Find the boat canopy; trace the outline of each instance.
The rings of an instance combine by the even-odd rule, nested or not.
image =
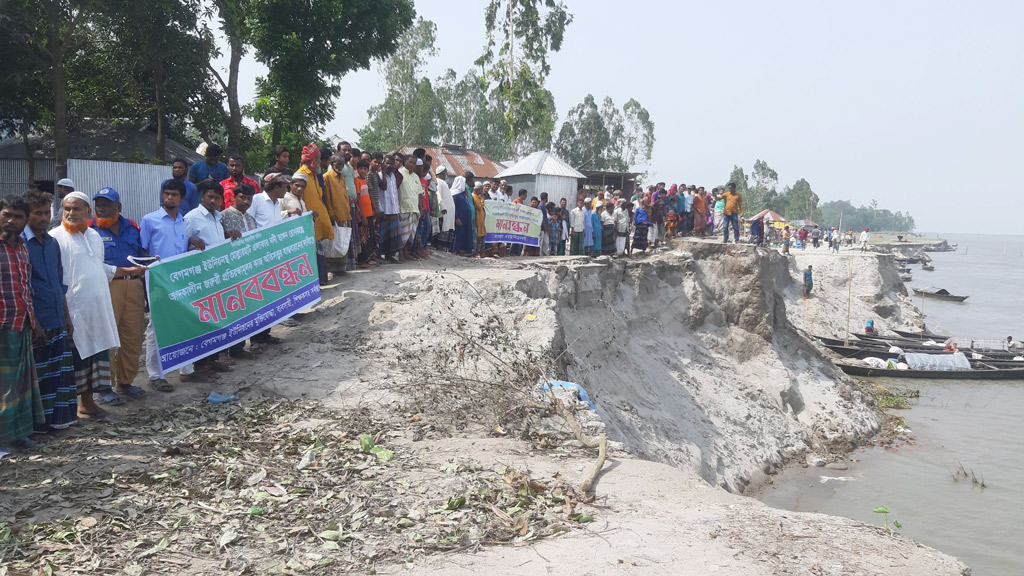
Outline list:
[[[909,367],[914,370],[948,371],[961,370],[971,370],[971,364],[963,353],[958,352],[953,354],[932,354],[910,353],[904,355],[904,360]]]

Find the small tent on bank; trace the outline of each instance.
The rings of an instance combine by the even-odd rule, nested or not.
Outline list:
[[[585,179],[585,175],[576,170],[562,160],[547,151],[538,151],[527,156],[496,175],[493,179],[504,180],[513,187],[513,197],[522,189],[526,189],[528,198],[535,196],[539,198],[541,193],[547,193],[549,202],[557,204],[564,198],[570,207],[575,207],[576,195],[580,179]]]

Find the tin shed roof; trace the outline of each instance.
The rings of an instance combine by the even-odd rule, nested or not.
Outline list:
[[[585,179],[585,175],[576,170],[564,161],[547,151],[539,151],[528,155],[512,166],[495,176],[499,178],[521,175],[540,175],[559,176],[578,179]]]

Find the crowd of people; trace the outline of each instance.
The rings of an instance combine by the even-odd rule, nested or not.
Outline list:
[[[743,201],[732,183],[722,189],[660,183],[634,191],[578,189],[573,207],[565,197],[552,203],[545,192],[534,198],[503,181],[493,181],[467,173],[451,176],[422,148],[410,154],[364,152],[343,141],[335,147],[308,145],[298,152],[297,168],[292,168],[292,151],[278,145],[272,162],[257,179],[249,175],[244,157],[230,153],[223,163],[221,147],[208,145],[203,162],[172,161],[170,178],[160,183],[160,203],[136,223],[122,215],[121,192],[108,187],[87,195],[66,178],[57,182],[54,195],[35,189],[0,201],[3,246],[0,262],[0,446],[25,448],[82,418],[106,418],[106,406],[115,406],[174,389],[161,368],[153,324],[147,317],[145,271],[152,262],[238,239],[244,234],[310,212],[321,285],[348,271],[431,257],[438,250],[468,257],[587,255],[627,255],[648,251],[677,236],[720,237],[740,242]],[[486,242],[485,201],[525,204],[541,211],[541,233],[536,246]],[[251,360],[281,340],[268,330],[178,370],[178,382],[211,382],[238,360]],[[147,379],[142,387],[135,383],[143,356]],[[294,317],[283,324],[297,325]]]

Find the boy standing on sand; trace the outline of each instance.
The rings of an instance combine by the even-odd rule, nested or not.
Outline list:
[[[813,287],[813,270],[812,265],[808,265],[807,269],[804,272],[804,280],[803,299],[807,299],[810,295]]]

